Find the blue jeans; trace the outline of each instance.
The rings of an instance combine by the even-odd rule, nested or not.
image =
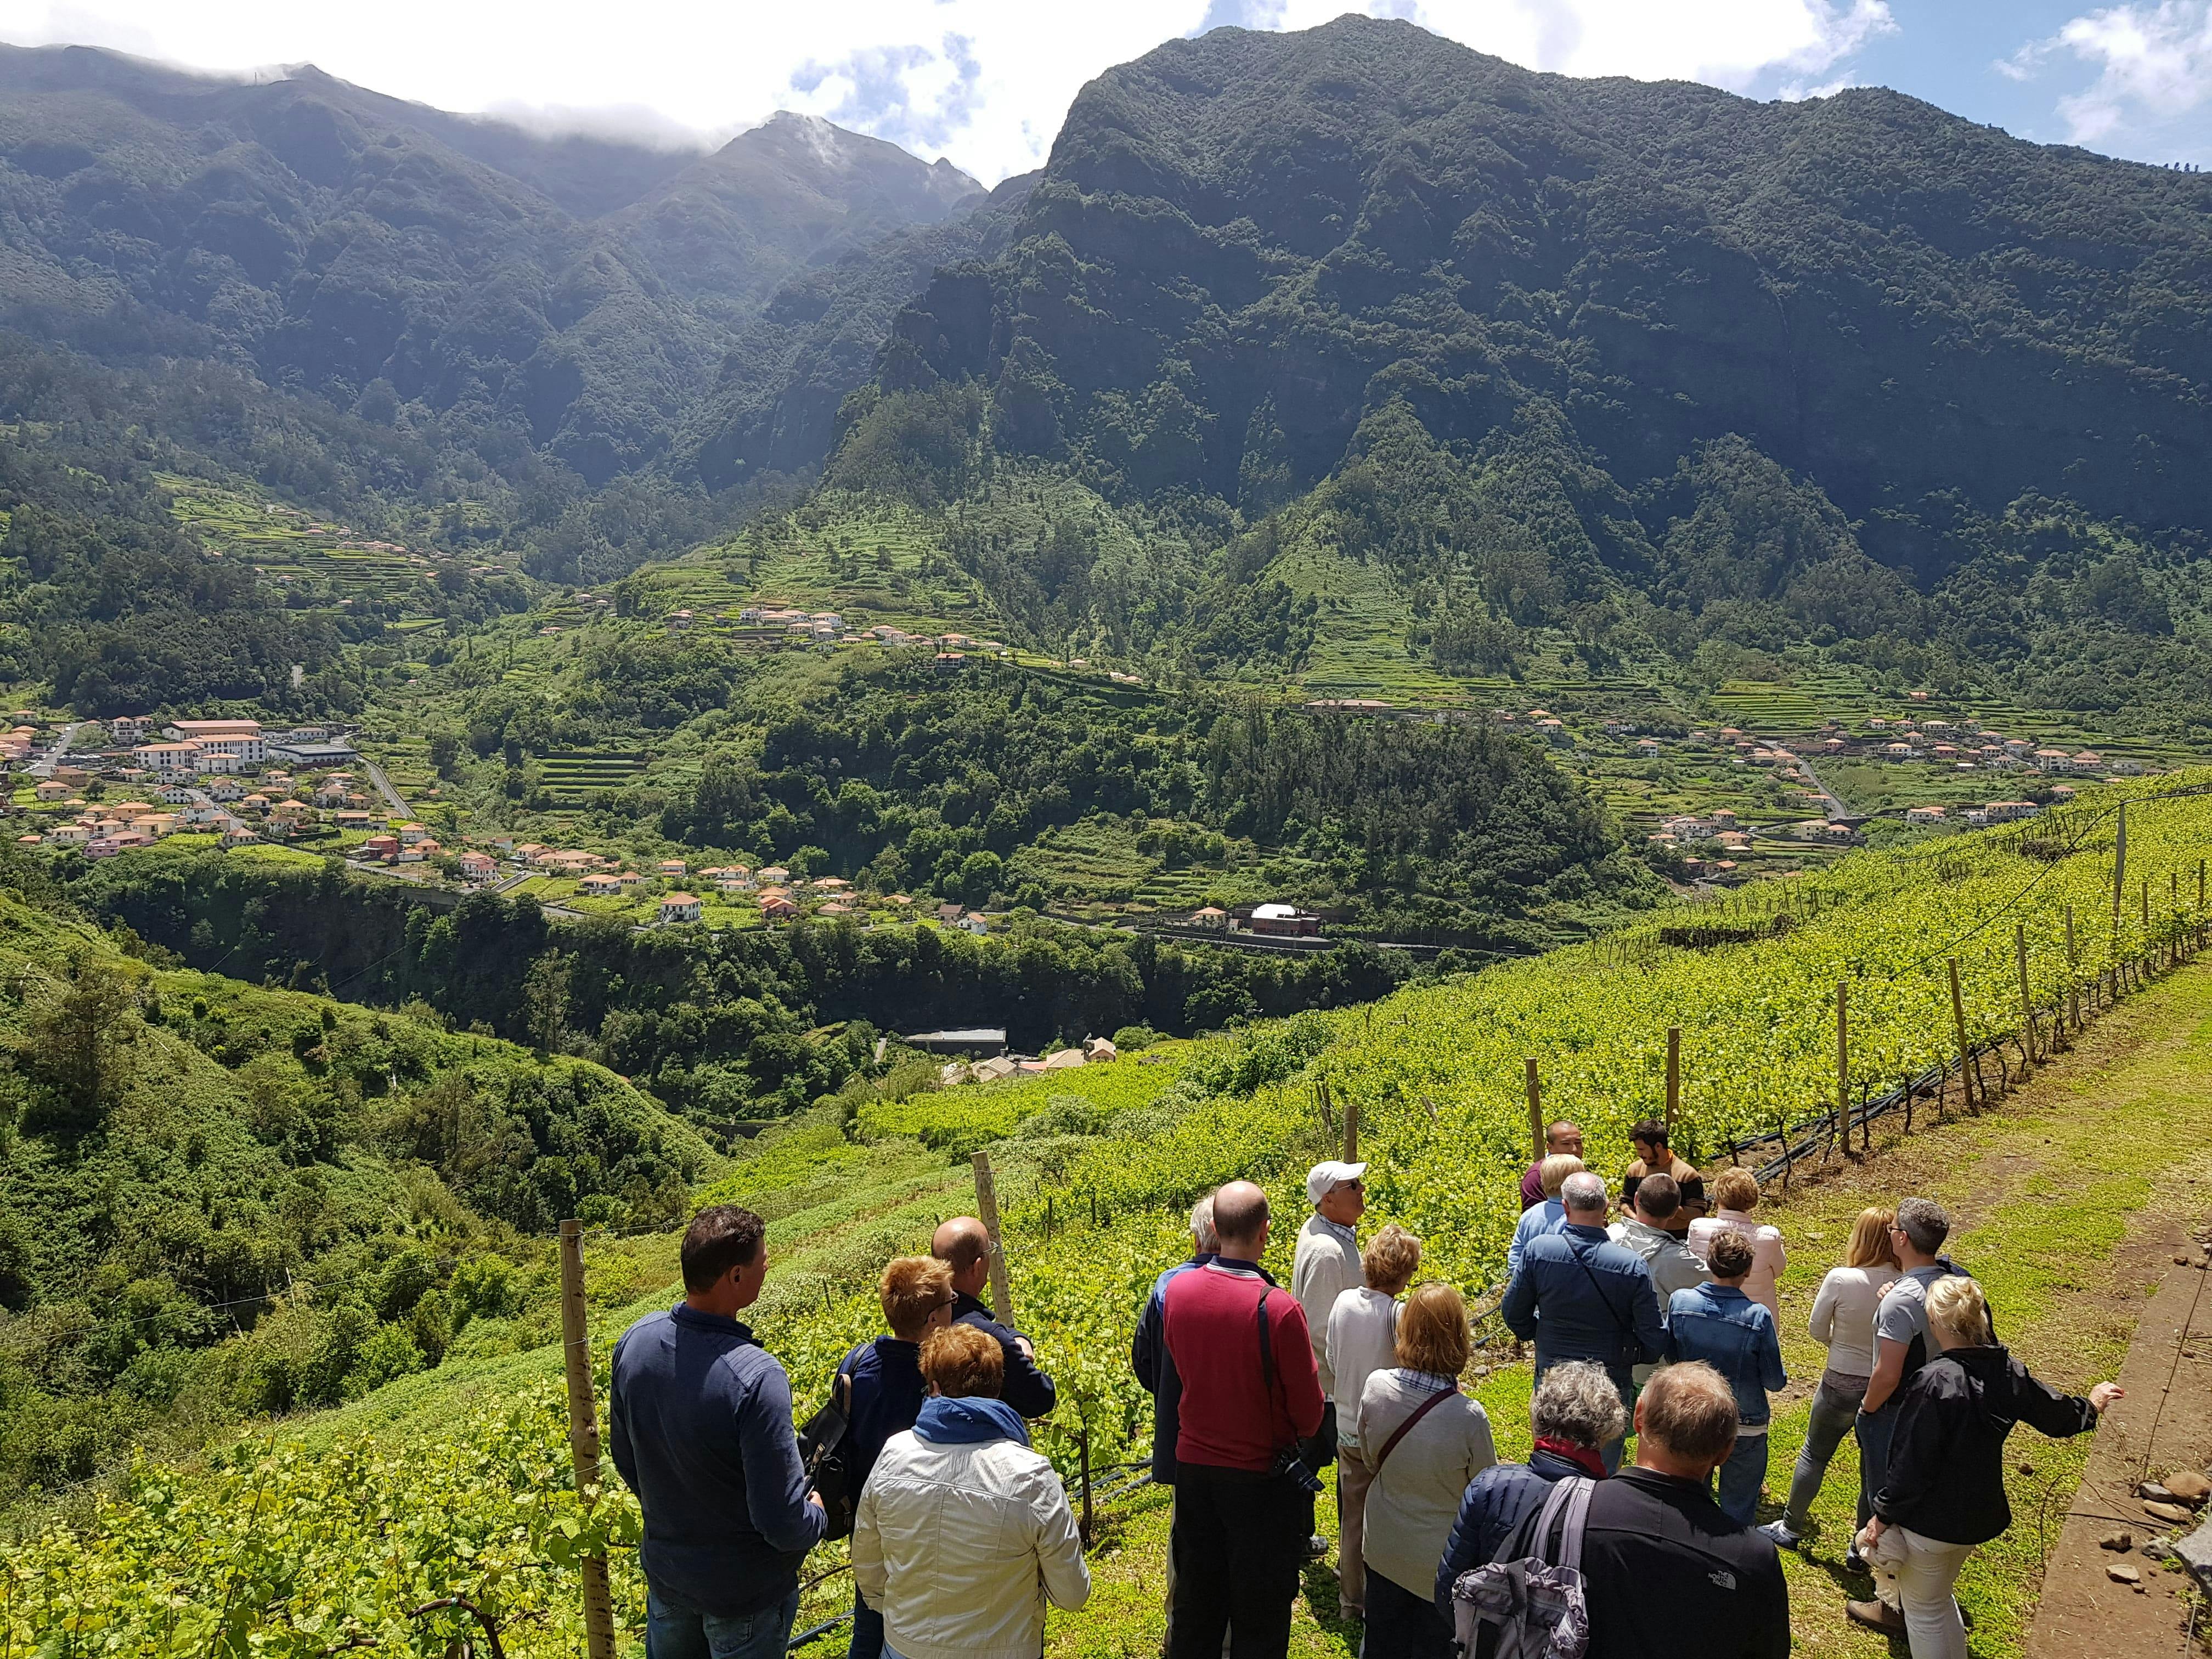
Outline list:
[[[1802,1535],[1811,1529],[1810,1505],[1820,1490],[1827,1468],[1844,1435],[1851,1431],[1865,1382],[1857,1378],[1856,1393],[1848,1383],[1838,1389],[1825,1376],[1812,1401],[1807,1433],[1797,1458],[1782,1522],[1792,1532]],[[1869,1517],[1867,1493],[1863,1484],[1857,1505],[1856,1527],[1863,1527]]]
[[[1884,1485],[1898,1414],[1896,1393],[1880,1412],[1860,1411],[1855,1419],[1855,1428],[1860,1451],[1862,1514],[1871,1513],[1872,1500]]]
[[[783,1659],[794,1624],[799,1599],[795,1589],[785,1600],[747,1614],[730,1616],[704,1613],[648,1585],[647,1659]]]
[[[1769,1435],[1738,1435],[1732,1453],[1717,1470],[1717,1504],[1728,1519],[1747,1528],[1754,1522],[1769,1460]]]
[[[882,1659],[886,1653],[884,1618],[880,1611],[870,1608],[856,1589],[854,1600],[852,1633],[847,1659]]]

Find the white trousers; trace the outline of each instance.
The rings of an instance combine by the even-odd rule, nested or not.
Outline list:
[[[1887,1527],[1870,1560],[1881,1599],[1899,1608],[1905,1620],[1911,1659],[1967,1659],[1965,1630],[1954,1592],[1955,1582],[1973,1547],[1945,1543],[1899,1527]]]

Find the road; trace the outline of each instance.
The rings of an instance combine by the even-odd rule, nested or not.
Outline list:
[[[406,821],[413,821],[413,811],[392,785],[380,768],[364,756],[360,757],[362,765],[372,784],[392,811]]]
[[[77,733],[91,722],[75,722],[63,728],[52,748],[41,757],[30,763],[26,770],[29,776],[40,780],[50,779],[56,767],[66,756]]]
[[[1797,762],[1797,774],[1817,792],[1823,800],[1826,817],[1831,823],[1850,817],[1848,810],[1839,798],[1834,795],[1815,773],[1810,762],[1801,757]]]

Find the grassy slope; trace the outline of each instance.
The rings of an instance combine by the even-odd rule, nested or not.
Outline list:
[[[2115,1373],[2162,1259],[2127,1247],[2172,1213],[2198,1222],[2211,1207],[2203,1184],[2212,1178],[2212,1120],[2199,1105],[2212,1062],[2212,969],[2193,968],[2092,1030],[2082,1048],[1984,1116],[1954,1119],[1881,1148],[1874,1158],[1762,1206],[1761,1218],[1783,1228],[1792,1260],[1782,1285],[1784,1352],[1793,1386],[1778,1407],[1764,1519],[1778,1516],[1825,1352],[1804,1334],[1813,1297],[1862,1206],[1922,1193],[1949,1206],[1957,1221],[1950,1251],[1986,1285],[2008,1345],[2045,1380],[2076,1390]],[[1975,1626],[1971,1646],[1978,1659],[2018,1655],[2033,1615],[2044,1553],[2087,1461],[2088,1441],[2049,1442],[2022,1428],[2007,1448],[2007,1480],[2016,1522],[2011,1532],[1971,1559],[1958,1592]],[[1169,1516],[1166,1494],[1148,1489],[1114,1509],[1092,1563],[1097,1588],[1089,1610],[1054,1619],[1047,1650],[1053,1659],[1151,1653],[1164,1628],[1160,1606]],[[1808,1553],[1786,1556],[1796,1652],[1823,1659],[1886,1654],[1888,1644],[1844,1619],[1843,1601],[1870,1594],[1869,1581],[1844,1574],[1841,1563],[1856,1483],[1856,1446],[1846,1440],[1814,1510],[1820,1528]],[[1294,1627],[1291,1653],[1353,1659],[1358,1628],[1336,1620],[1333,1575],[1310,1566]],[[1504,1457],[1526,1456],[1528,1370],[1517,1364],[1494,1371],[1478,1386]]]
[[[1290,1213],[1296,1173],[1333,1141],[1313,1080],[1364,1103],[1368,1155],[1377,1159],[1373,1218],[1401,1218],[1428,1235],[1431,1269],[1477,1290],[1493,1276],[1520,1156],[1518,1054],[1543,1054],[1549,1099],[1585,1121],[1601,1168],[1623,1159],[1625,1125],[1654,1103],[1653,1040],[1670,1020],[1685,1027],[1690,1122],[1709,1138],[1747,1099],[1817,1098],[1829,1034],[1822,987],[1852,971],[1870,1076],[1893,1075],[1942,1036],[1924,975],[1905,960],[2014,896],[2040,866],[1987,837],[1926,856],[1863,857],[1847,864],[1825,913],[1781,938],[1711,956],[1637,945],[1623,961],[1586,949],[1405,993],[1372,1009],[1313,1016],[1170,1051],[1167,1066],[1121,1065],[1013,1086],[1020,1102],[966,1089],[873,1113],[894,1139],[855,1145],[827,1119],[804,1120],[763,1140],[712,1195],[745,1198],[770,1215],[775,1264],[757,1324],[808,1398],[846,1347],[876,1328],[872,1282],[884,1257],[919,1249],[934,1219],[970,1202],[963,1148],[1018,1120],[1019,1133],[994,1144],[1021,1317],[1064,1387],[1064,1405],[1039,1442],[1068,1467],[1078,1420],[1088,1420],[1100,1463],[1131,1455],[1144,1439],[1143,1406],[1122,1358],[1149,1279],[1180,1250],[1174,1204],[1232,1174],[1269,1179]],[[2148,1127],[2119,1141],[2101,1109],[2075,1121],[2063,1101],[2033,1133],[2052,1138],[2049,1159],[1996,1161],[2026,1139],[2012,1115],[1936,1132],[1907,1154],[1927,1161],[1883,1189],[1929,1185],[1978,1219],[1959,1249],[1990,1278],[2008,1334],[2065,1380],[2081,1381],[2098,1350],[2045,1358],[2037,1346],[2057,1283],[2097,1283],[2078,1258],[2112,1249],[2114,1217],[2142,1202],[2146,1175],[2179,1148],[2192,1157],[2207,1133],[2177,1091],[2137,1109]],[[308,1420],[278,1437],[313,1460],[370,1431],[380,1456],[447,1468],[495,1431],[483,1413],[550,1399],[556,1354],[545,1349],[414,1376],[337,1415]],[[1161,1517],[1157,1493],[1120,1505],[1104,1546],[1098,1611],[1057,1626],[1070,1650],[1143,1651],[1157,1591]],[[593,1243],[599,1353],[636,1313],[667,1296],[669,1240]],[[1857,1194],[1838,1187],[1793,1200],[1790,1330]],[[2180,803],[2134,817],[2131,871],[2193,866],[2212,834],[2203,804]],[[1976,1029],[2003,1030],[2009,940],[1961,944]],[[2099,839],[2037,889],[2039,908],[2105,880]],[[1977,1152],[2040,1200],[2037,1206],[1984,1208]],[[1505,1373],[1483,1386],[1508,1447],[1526,1383]],[[564,1605],[555,1583],[520,1600],[558,1621]],[[1988,1567],[2014,1575],[1985,1595],[2013,1595],[2025,1567],[1997,1551]],[[544,1419],[536,1457],[558,1472],[557,1431]],[[2181,1077],[2203,1065],[2203,1042],[2167,1060]],[[1784,1414],[1777,1462],[1787,1459],[1801,1409]],[[2047,986],[2052,950],[2039,924],[2037,977]],[[2055,1238],[2075,1252],[2057,1274],[2046,1257]],[[1793,1338],[1792,1364],[1807,1376],[1814,1358]],[[1304,1624],[1307,1648],[1341,1638]],[[63,1550],[52,1571],[72,1583],[78,1571]],[[934,1152],[902,1136],[922,1132],[943,1143]]]

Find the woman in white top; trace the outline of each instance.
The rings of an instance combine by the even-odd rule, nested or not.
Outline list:
[[[1882,1297],[1901,1275],[1890,1233],[1894,1211],[1876,1206],[1863,1211],[1853,1227],[1844,1266],[1830,1270],[1822,1281],[1811,1314],[1810,1334],[1828,1349],[1826,1366],[1812,1403],[1809,1425],[1798,1456],[1784,1516],[1761,1528],[1780,1547],[1795,1547],[1811,1527],[1809,1511],[1836,1449],[1856,1420],[1875,1364],[1875,1316]],[[1869,1496],[1862,1486],[1853,1532],[1863,1527],[1870,1514]]]
[[[1722,1231],[1731,1228],[1745,1232],[1753,1242],[1753,1266],[1742,1287],[1745,1295],[1778,1317],[1778,1280],[1788,1261],[1780,1230],[1753,1221],[1749,1213],[1760,1200],[1757,1180],[1749,1170],[1739,1167],[1723,1171],[1711,1184],[1711,1190],[1717,1213],[1692,1221],[1685,1244],[1691,1253],[1710,1267],[1711,1241]]]
[[[932,1332],[922,1345],[919,1364],[931,1392],[913,1429],[891,1436],[872,1469],[856,1509],[850,1557],[856,1584],[868,1605],[883,1612],[886,1659],[1031,1659],[1042,1651],[1047,1601],[1071,1611],[1084,1605],[1091,1586],[1064,1486],[1046,1458],[1030,1449],[1022,1418],[999,1398],[1005,1359],[998,1341],[972,1327],[957,1325]]]
[[[1363,1549],[1364,1509],[1370,1480],[1357,1435],[1357,1407],[1370,1376],[1395,1363],[1399,1310],[1397,1299],[1419,1266],[1421,1240],[1394,1222],[1378,1231],[1362,1255],[1364,1285],[1340,1292],[1329,1314],[1327,1334],[1329,1362],[1339,1397],[1352,1409],[1340,1428],[1338,1474],[1340,1613],[1345,1620],[1364,1618],[1365,1583]]]
[[[1432,1600],[1435,1577],[1467,1483],[1497,1461],[1487,1416],[1480,1403],[1459,1393],[1456,1380],[1469,1356],[1469,1328],[1464,1300],[1456,1288],[1438,1283],[1424,1286],[1409,1298],[1400,1314],[1395,1368],[1374,1372],[1363,1391],[1353,1421],[1370,1480],[1365,1511],[1366,1652],[1395,1659],[1452,1659],[1454,1634]]]

